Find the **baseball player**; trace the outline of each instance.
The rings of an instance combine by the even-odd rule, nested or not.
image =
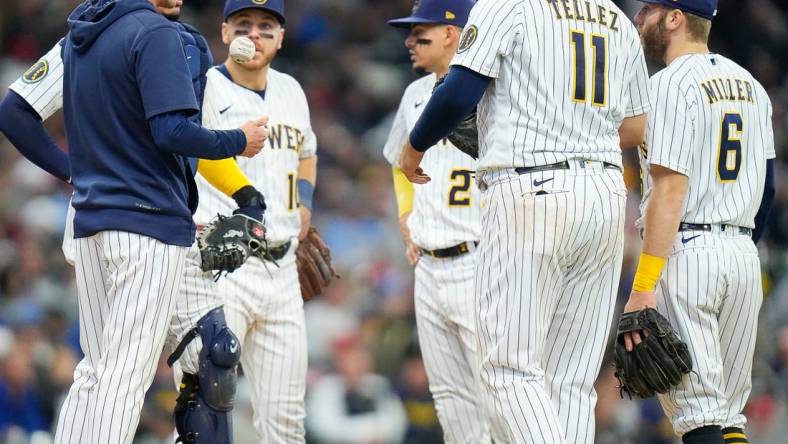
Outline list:
[[[623,179],[620,147],[634,147],[643,141],[648,103],[646,66],[636,29],[611,0],[592,0],[585,2],[510,0],[480,0],[473,8],[445,83],[437,88],[408,138],[399,165],[413,183],[429,183],[431,171],[419,167],[426,150],[447,134],[478,105],[479,153],[477,179],[481,193],[481,234],[475,278],[483,382],[492,398],[495,413],[492,426],[503,434],[505,442],[530,443],[592,443],[594,436],[595,380],[599,371],[611,323],[623,252],[623,228],[626,191]]]
[[[68,159],[51,139],[41,123],[62,106],[63,87],[61,49],[61,40],[10,87],[11,91],[0,105],[0,128],[23,154],[44,169],[65,181],[69,181],[70,173]],[[176,302],[176,314],[171,322],[168,343],[173,350],[179,343],[184,348],[193,337],[195,326],[206,326],[214,322],[223,325],[220,306],[223,302],[217,291],[212,275],[201,271],[199,255],[196,250],[189,250],[185,270],[186,277]],[[215,187],[234,199],[240,208],[235,210],[260,221],[265,206],[261,196],[251,184],[233,159],[213,160],[200,159],[198,169],[202,176]],[[191,409],[179,409],[176,415],[176,422],[184,440],[190,434],[199,436],[195,442],[231,442],[228,411],[218,411],[206,402],[189,403]],[[187,59],[198,61],[189,65],[198,102],[202,101],[206,71],[212,64],[210,52],[204,39],[194,28],[176,21],[180,13],[180,6],[167,7],[167,1],[155,8],[179,29]],[[201,396],[194,389],[199,366],[205,370],[213,370],[212,366],[200,362],[201,338],[177,353],[184,356],[176,370],[185,369],[186,374],[182,397],[183,404],[191,397]],[[231,399],[234,391],[234,365],[218,368],[220,373],[205,371],[198,376],[221,380],[224,396]],[[63,250],[68,262],[74,264],[73,207],[69,206]],[[238,339],[220,329],[215,336],[231,349]],[[217,426],[194,432],[207,423]],[[203,421],[203,415],[214,416],[214,421]],[[202,328],[201,332],[206,333],[210,329]]]
[[[267,135],[264,118],[244,124],[240,130],[216,131],[204,129],[189,117],[199,111],[180,29],[160,15],[148,0],[83,2],[69,17],[70,33],[63,43],[63,99],[74,195],[75,262],[80,309],[80,338],[85,357],[75,369],[75,380],[60,412],[55,442],[130,443],[139,420],[139,413],[146,389],[150,385],[167,330],[188,258],[193,256],[194,226],[190,216],[197,202],[191,168],[184,155],[219,159],[237,155],[251,156],[259,152]],[[202,341],[210,341],[211,350],[237,352],[238,344],[222,325],[223,317],[213,311],[204,318]],[[199,363],[214,367],[206,371],[230,373],[233,367],[218,369],[222,363],[208,359]],[[170,8],[178,6],[176,1],[163,0],[158,4]]]
[[[303,306],[294,254],[299,238],[309,225],[316,171],[316,139],[311,127],[307,101],[301,86],[291,77],[270,67],[271,62],[282,45],[285,21],[283,0],[228,0],[225,5],[221,39],[228,45],[239,36],[251,40],[254,48],[252,60],[229,57],[224,64],[208,70],[202,120],[206,127],[218,129],[232,128],[254,115],[269,115],[270,134],[264,150],[255,159],[239,159],[239,166],[266,197],[266,223],[270,257],[264,260],[253,257],[239,270],[221,279],[218,283],[221,292],[227,298],[225,310],[229,327],[240,338],[243,350],[241,361],[244,372],[250,382],[255,426],[261,442],[305,442],[304,403],[307,360]],[[195,218],[198,225],[232,208],[232,201],[197,178],[201,199]]]
[[[470,0],[423,0],[415,5],[411,16],[388,21],[389,25],[411,29],[404,45],[409,49],[414,69],[430,73],[409,85],[404,94],[384,149],[384,156],[392,165],[401,227],[408,260],[415,268],[415,303],[419,340],[436,408],[446,442],[453,443],[460,442],[477,443],[490,442],[489,427],[481,412],[485,411],[478,372],[478,365],[473,278],[477,245],[480,236],[478,190],[473,181],[476,168],[475,160],[458,150],[445,138],[426,154],[422,163],[438,180],[415,188],[398,167],[400,151],[409,133],[430,97],[437,79],[445,75],[459,43],[459,38],[474,2]]]
[[[647,143],[639,149],[645,189],[638,224],[643,231],[643,248],[626,312],[655,306],[687,341],[697,375],[686,375],[679,386],[658,398],[683,443],[747,443],[742,410],[751,391],[751,371],[759,309],[763,298],[758,254],[754,242],[759,237],[774,192],[773,161],[775,157],[771,102],[764,88],[743,68],[726,57],[709,51],[707,43],[717,0],[647,0],[635,18],[646,53],[668,66],[651,78],[649,90],[654,109],[649,118]],[[637,332],[626,340],[629,351],[641,338]]]

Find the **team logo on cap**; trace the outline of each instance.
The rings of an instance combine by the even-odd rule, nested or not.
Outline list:
[[[419,6],[420,2],[420,0],[415,0],[414,5],[412,9],[412,14],[415,14]]]
[[[36,83],[44,78],[48,74],[49,70],[49,66],[47,60],[40,60],[29,68],[23,75],[22,78],[23,82],[30,84]]]
[[[268,0],[252,0],[252,3],[262,5],[266,4]]]
[[[453,12],[449,11],[445,11],[445,19],[448,20],[452,20],[456,19],[456,15]]]
[[[465,30],[462,35],[458,49],[457,53],[461,53],[465,51],[471,47],[475,42],[478,36],[478,29],[474,24]]]

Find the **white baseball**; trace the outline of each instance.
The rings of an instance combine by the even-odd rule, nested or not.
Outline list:
[[[233,61],[242,64],[249,62],[255,57],[255,45],[250,38],[243,36],[239,36],[232,41],[229,47],[229,54]]]

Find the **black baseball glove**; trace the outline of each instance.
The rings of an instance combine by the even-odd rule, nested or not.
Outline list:
[[[615,374],[619,381],[621,391],[641,398],[649,398],[658,393],[665,393],[672,387],[679,384],[684,374],[692,372],[692,360],[686,344],[679,337],[666,318],[651,307],[640,311],[624,313],[620,317],[614,349],[614,358]],[[633,352],[626,351],[623,334],[640,331],[642,342],[634,346]]]
[[[475,107],[473,112],[464,118],[456,128],[449,134],[447,138],[454,146],[474,159],[478,159],[479,144],[478,141],[477,114]],[[433,89],[433,91],[437,88],[444,82],[445,76],[438,79]]]
[[[201,253],[201,267],[203,271],[231,272],[243,265],[248,258],[264,248],[266,242],[265,237],[265,229],[262,223],[243,214],[235,214],[229,217],[220,215],[203,228],[197,237],[198,247]]]

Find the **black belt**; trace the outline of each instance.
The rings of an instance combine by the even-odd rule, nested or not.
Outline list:
[[[519,175],[537,172],[553,170],[566,170],[570,169],[569,161],[564,161],[552,164],[527,167],[518,167],[514,169],[516,173],[521,174]],[[607,162],[602,162],[604,168],[611,169],[615,169],[621,172],[621,168],[617,165]],[[577,159],[580,161],[585,161],[582,159]]]
[[[264,256],[260,255],[261,259],[276,261],[282,259],[286,255],[289,250],[291,246],[292,241],[285,242],[286,243],[274,248],[268,249],[267,252],[268,254]]]
[[[435,258],[450,258],[462,255],[467,253],[471,250],[469,248],[470,242],[463,242],[463,243],[450,247],[442,249],[430,250],[425,249],[421,249],[422,253]],[[478,242],[474,241],[472,245],[477,246]]]
[[[712,224],[700,224],[681,222],[679,226],[679,231],[712,231]],[[748,236],[752,236],[752,229],[744,227],[724,224],[720,224],[720,229],[722,232],[726,232],[730,230],[738,230],[738,233],[743,234]]]

